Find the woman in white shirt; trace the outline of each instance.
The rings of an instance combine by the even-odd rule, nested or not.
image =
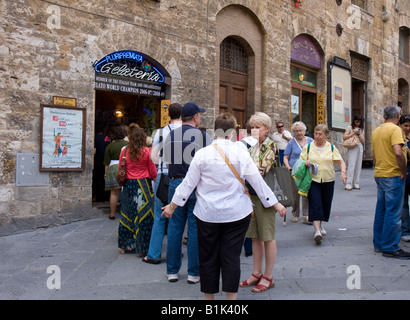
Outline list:
[[[343,141],[344,141],[356,135],[356,137],[359,141],[358,145],[352,149],[348,149],[348,161],[347,180],[345,190],[351,191],[352,188],[360,190],[360,178],[364,146],[365,139],[364,135],[363,124],[363,119],[360,115],[356,115],[353,119],[352,124],[348,126],[343,136]]]
[[[214,298],[214,294],[219,292],[219,276],[222,272],[222,289],[226,294],[226,298],[230,300],[236,300],[240,277],[240,254],[253,209],[251,201],[242,185],[217,149],[218,148],[223,152],[238,173],[242,180],[246,179],[254,189],[265,207],[273,206],[283,217],[286,213],[286,209],[279,202],[260,174],[258,169],[247,152],[230,140],[236,128],[236,119],[230,114],[220,114],[215,121],[215,141],[210,145],[198,151],[192,161],[186,176],[181,184],[177,189],[171,203],[164,207],[163,215],[171,218],[177,206],[183,206],[191,193],[196,188],[197,201],[194,209],[194,213],[197,219],[199,259],[200,265],[201,291],[205,293],[205,299],[209,300]]]

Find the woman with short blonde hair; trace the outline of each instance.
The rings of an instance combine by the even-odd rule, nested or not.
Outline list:
[[[277,248],[275,238],[275,217],[276,211],[272,208],[265,208],[259,198],[254,193],[251,195],[254,206],[254,214],[251,219],[246,236],[248,238],[252,238],[253,268],[252,275],[246,280],[240,283],[241,288],[256,285],[252,290],[254,292],[262,292],[274,287],[275,284],[272,273],[277,253]],[[257,112],[251,117],[249,122],[251,126],[251,135],[259,142],[250,148],[249,151],[254,162],[258,168],[263,178],[271,168],[279,165],[278,149],[275,142],[269,138],[268,134],[272,126],[272,121],[268,115],[261,112]],[[265,270],[263,273],[263,260],[265,257]]]
[[[270,117],[265,113],[261,112],[257,112],[253,115],[252,115],[249,121],[249,124],[252,126],[256,125],[254,124],[258,124],[262,125],[270,130],[272,126],[272,121]]]

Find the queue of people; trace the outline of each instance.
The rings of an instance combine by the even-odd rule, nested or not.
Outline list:
[[[138,128],[130,132],[127,143],[119,130],[107,148],[104,160],[106,167],[106,189],[111,190],[110,204],[111,208],[110,220],[114,217],[116,203],[121,186],[115,184],[115,176],[122,161],[126,162],[127,179],[124,186],[118,237],[118,244],[121,253],[136,252],[146,263],[160,264],[163,240],[167,234],[166,269],[169,283],[178,281],[182,254],[181,247],[185,229],[187,229],[188,283],[194,284],[199,282],[206,299],[213,299],[215,293],[219,292],[219,281],[222,276],[222,287],[227,299],[236,299],[239,287],[252,287],[254,293],[262,292],[274,287],[273,271],[277,252],[275,237],[275,222],[276,212],[282,217],[286,217],[286,209],[278,200],[274,193],[263,179],[272,168],[284,165],[291,175],[296,161],[301,161],[311,176],[310,188],[307,194],[301,193],[291,178],[293,201],[291,222],[298,222],[300,214],[304,223],[314,225],[313,241],[319,246],[327,232],[323,224],[329,221],[336,177],[334,162],[340,166],[340,178],[347,190],[360,189],[360,173],[364,142],[363,119],[358,115],[346,130],[343,140],[357,135],[359,142],[357,150],[349,149],[348,169],[339,151],[329,140],[329,128],[322,123],[315,127],[313,138],[305,136],[307,126],[301,121],[293,123],[291,130],[293,134],[289,138],[282,122],[276,122],[281,147],[271,138],[272,120],[266,113],[256,112],[249,120],[251,139],[256,142],[251,144],[246,141],[235,142],[237,124],[234,116],[224,113],[215,119],[214,140],[204,130],[200,130],[201,116],[206,110],[191,101],[183,106],[171,104],[169,108],[171,123],[156,133],[151,150],[147,146],[147,138],[143,129]],[[398,241],[410,238],[410,224],[408,200],[410,185],[403,180],[410,171],[410,159],[406,164],[404,156],[410,149],[410,115],[400,118],[399,107],[384,110],[386,123],[375,130],[372,136],[372,154],[375,165],[375,178],[378,190],[378,197],[374,227],[374,250],[382,252],[384,256],[408,259],[410,255],[398,248]],[[240,256],[245,239],[252,239],[253,272],[246,280],[240,281]],[[168,189],[168,197],[163,198],[160,193],[165,184]],[[394,197],[394,204],[384,201],[385,196]],[[400,121],[403,131],[396,125]],[[397,166],[390,168],[394,160]],[[400,223],[402,231],[397,233]],[[407,139],[405,144],[403,130]]]

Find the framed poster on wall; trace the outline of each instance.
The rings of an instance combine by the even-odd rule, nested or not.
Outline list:
[[[41,136],[40,159],[40,171],[83,171],[85,168],[85,132],[86,124],[85,109],[72,107],[52,106],[41,105]]]
[[[352,83],[351,70],[343,59],[345,64],[341,63],[337,64],[332,62],[329,63],[329,85],[330,87],[328,91],[329,93],[328,101],[329,113],[329,127],[334,130],[345,130],[351,124],[352,118],[351,119],[352,109],[351,105],[352,99]]]

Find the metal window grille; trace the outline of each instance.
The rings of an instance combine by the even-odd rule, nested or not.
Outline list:
[[[366,82],[368,81],[368,61],[364,59],[355,56],[351,56],[352,73],[352,77],[359,80]]]
[[[245,50],[240,43],[236,40],[228,37],[221,43],[220,50],[220,64],[221,68],[246,74],[248,73],[248,56]]]

